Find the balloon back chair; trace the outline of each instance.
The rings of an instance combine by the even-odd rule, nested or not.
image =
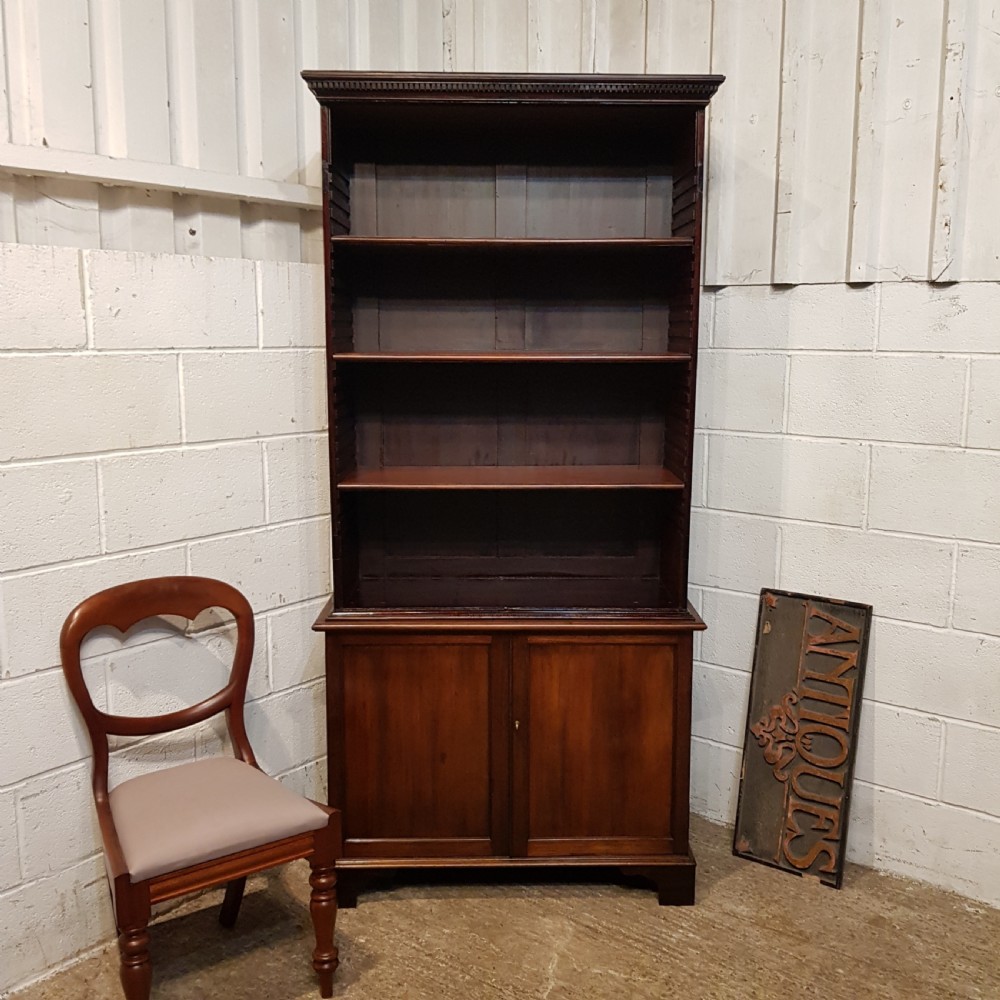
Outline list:
[[[244,705],[254,641],[253,609],[239,591],[221,581],[195,577],[165,577],[118,585],[87,598],[70,613],[62,628],[60,640],[63,672],[89,733],[93,751],[93,791],[104,848],[121,956],[121,981],[127,1000],[147,1000],[152,984],[148,926],[152,904],[226,882],[227,888],[219,919],[226,928],[236,923],[247,875],[299,858],[308,858],[311,868],[311,912],[317,944],[312,955],[322,997],[330,997],[338,960],[333,938],[336,913],[335,861],[341,845],[340,812],[302,797],[260,771],[245,730]],[[82,677],[80,643],[95,627],[112,626],[124,633],[139,621],[164,614],[194,620],[201,611],[218,606],[236,617],[236,648],[228,682],[221,690],[192,706],[166,714],[137,717],[108,714],[96,707]],[[235,758],[204,758],[129,779],[108,791],[109,736],[137,737],[166,733],[199,723],[224,711]]]

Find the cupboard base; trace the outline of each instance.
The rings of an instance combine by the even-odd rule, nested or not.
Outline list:
[[[695,901],[695,883],[696,863],[692,854],[642,862],[567,858],[563,859],[482,859],[478,861],[406,860],[363,860],[343,859],[338,862],[337,898],[339,909],[350,909],[357,906],[359,896],[370,891],[392,889],[404,884],[476,884],[565,882],[571,880],[614,883],[653,889],[657,894],[659,905],[693,905]]]

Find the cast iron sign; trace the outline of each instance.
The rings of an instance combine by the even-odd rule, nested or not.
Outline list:
[[[812,876],[839,889],[842,877],[849,804],[865,663],[872,610],[869,606],[774,590],[761,592],[733,853],[801,875]]]

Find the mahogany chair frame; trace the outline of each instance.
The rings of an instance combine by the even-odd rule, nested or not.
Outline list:
[[[303,857],[310,863],[310,908],[316,940],[312,964],[319,977],[321,997],[331,997],[333,976],[338,964],[338,951],[333,942],[336,913],[336,863],[342,839],[339,811],[317,803],[329,816],[327,825],[318,829],[133,883],[131,879],[112,816],[108,784],[109,736],[148,736],[190,727],[224,711],[235,757],[260,770],[245,729],[244,706],[254,642],[254,616],[248,601],[238,590],[221,581],[198,577],[166,577],[136,581],[111,588],[88,597],[70,613],[60,633],[61,664],[70,689],[87,727],[93,750],[93,792],[106,858],[121,959],[121,981],[127,1000],[148,1000],[152,978],[148,926],[152,904],[225,883],[227,888],[219,919],[223,926],[232,928],[238,916],[247,875]],[[226,609],[236,618],[237,634],[236,649],[227,685],[196,705],[158,716],[132,717],[109,714],[96,708],[84,680],[80,657],[81,642],[95,627],[113,626],[123,633],[143,619],[167,615],[194,620],[201,611],[215,607]]]

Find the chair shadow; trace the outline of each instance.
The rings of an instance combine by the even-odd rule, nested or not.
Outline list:
[[[154,995],[163,1000],[182,1000],[203,996],[225,996],[229,1000],[312,997],[318,995],[318,982],[311,963],[314,935],[308,906],[307,869],[303,864],[301,872],[268,872],[249,881],[235,928],[223,928],[217,919],[225,890],[217,888],[181,904],[177,909],[155,918],[150,931]],[[342,961],[335,978],[335,997],[345,990],[371,965],[371,958],[337,928],[336,941]],[[290,878],[303,883],[301,895],[288,887]],[[345,952],[353,958],[348,967],[343,963]]]

